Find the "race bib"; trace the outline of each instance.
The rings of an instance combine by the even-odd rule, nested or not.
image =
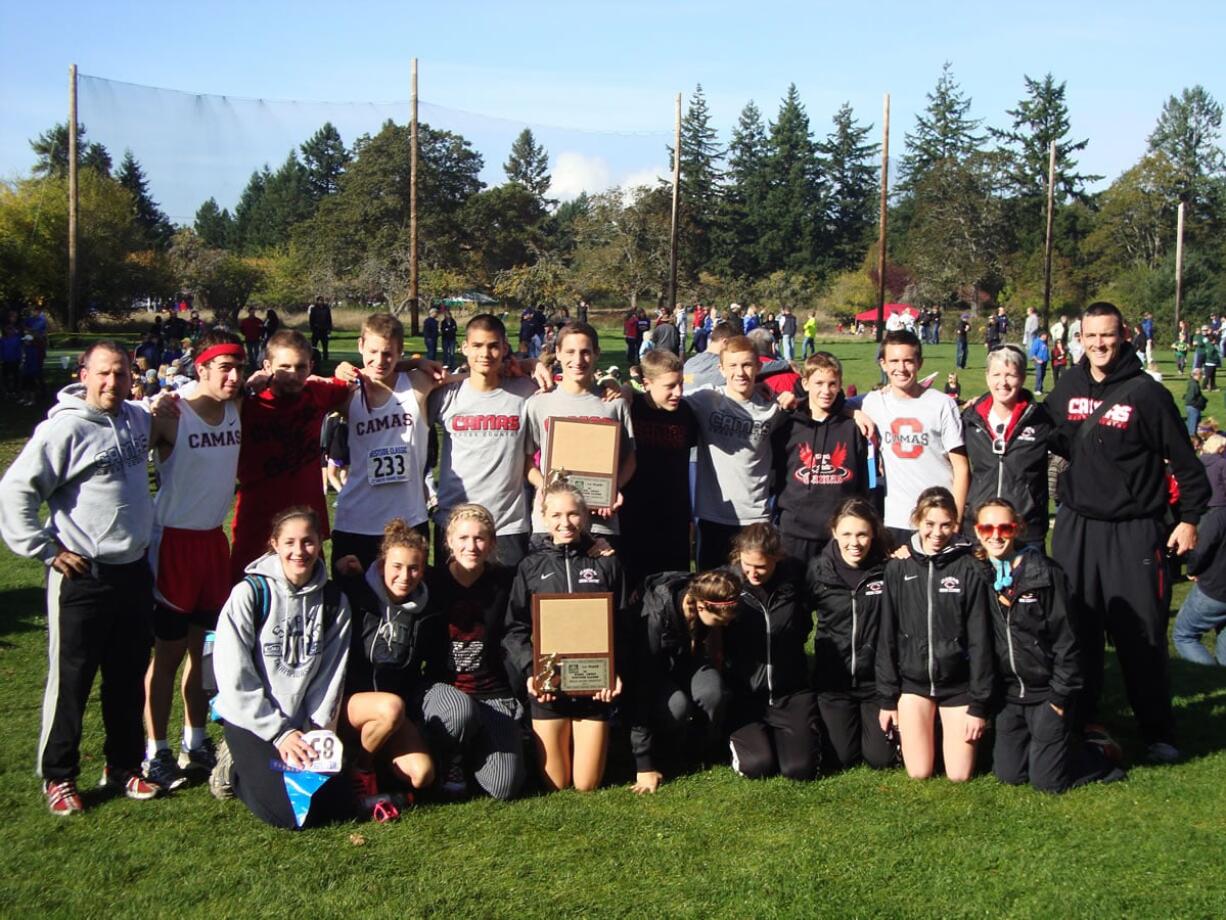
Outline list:
[[[314,750],[316,756],[307,769],[311,773],[339,774],[342,766],[343,750],[343,744],[334,732],[320,729],[307,732],[302,737],[304,742]]]
[[[397,445],[390,447],[376,448],[369,451],[367,475],[369,485],[376,486],[406,482],[409,478],[408,445]]]

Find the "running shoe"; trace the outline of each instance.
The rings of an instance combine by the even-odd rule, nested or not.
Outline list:
[[[1182,758],[1182,752],[1172,744],[1165,742],[1157,742],[1147,745],[1146,758],[1150,764],[1169,765],[1179,762]]]
[[[1105,758],[1116,765],[1122,765],[1124,758],[1122,749],[1101,724],[1086,724],[1083,734],[1085,743],[1097,747]]]
[[[121,792],[129,799],[138,800],[148,800],[157,797],[163,788],[148,780],[137,770],[114,768],[106,766],[99,781],[99,786]]]
[[[468,792],[468,785],[462,761],[457,757],[451,763],[441,785],[441,790],[444,797],[454,800],[464,798]]]
[[[50,812],[57,817],[65,817],[83,814],[84,806],[74,780],[68,779],[60,781],[46,781],[43,785],[43,790],[46,797]]]
[[[216,749],[216,763],[209,775],[208,783],[211,794],[218,800],[225,800],[233,797],[233,760],[226,743],[223,739]]]
[[[178,762],[178,767],[186,773],[197,772],[206,774],[211,772],[217,764],[217,753],[216,748],[212,740],[206,737],[200,748],[191,749],[181,746]]]
[[[181,787],[186,783],[187,777],[179,768],[171,751],[167,748],[159,749],[153,758],[146,759],[142,765],[144,777],[149,781],[168,791],[172,791]]]
[[[399,811],[390,795],[379,792],[376,775],[373,771],[355,768],[352,772],[352,786],[359,810],[378,823],[388,823],[399,818]]]

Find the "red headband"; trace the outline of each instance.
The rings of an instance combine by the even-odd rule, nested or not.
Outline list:
[[[240,359],[245,359],[245,351],[242,345],[227,343],[223,343],[208,347],[193,359],[197,367],[202,366],[217,356],[231,356]]]

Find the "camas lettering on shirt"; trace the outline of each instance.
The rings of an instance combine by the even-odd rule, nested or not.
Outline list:
[[[218,447],[237,446],[241,445],[241,431],[222,431],[220,432],[192,432],[188,438],[188,447],[194,449]]]
[[[413,418],[408,413],[398,413],[373,418],[365,421],[359,421],[355,427],[357,437],[384,431],[400,428],[411,428],[413,424]]]

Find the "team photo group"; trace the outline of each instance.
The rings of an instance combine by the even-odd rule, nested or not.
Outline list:
[[[133,799],[155,799],[196,781],[272,825],[289,829],[354,818],[393,821],[415,803],[600,788],[609,764],[632,763],[634,792],[667,794],[667,779],[722,763],[743,777],[817,780],[858,764],[962,782],[982,772],[1049,793],[1126,778],[1126,762],[1178,762],[1167,647],[1172,575],[1206,562],[1212,488],[1172,395],[1149,375],[1116,306],[1097,301],[1079,316],[1081,354],[1041,401],[1026,386],[1029,355],[1011,343],[987,351],[983,394],[961,403],[922,379],[924,342],[910,329],[887,330],[879,352],[882,387],[859,396],[845,388],[839,357],[827,350],[780,362],[729,314],[688,362],[674,345],[643,352],[631,387],[599,371],[600,334],[584,320],[565,320],[534,359],[516,353],[498,316],[479,313],[458,329],[460,370],[405,356],[402,322],[386,312],[366,317],[358,339],[359,362],[318,377],[310,340],[286,327],[271,333],[257,354],[224,326],[205,331],[190,351],[191,381],[174,395],[132,400],[133,360],[123,344],[97,340],[80,355],[78,372],[0,481],[0,530],[12,551],[47,564],[48,669],[36,763],[48,809],[59,817],[83,813],[82,720],[97,676],[105,738],[100,785]],[[1127,758],[1099,713],[1109,638],[1142,745]],[[340,487],[329,515],[328,482]]]

